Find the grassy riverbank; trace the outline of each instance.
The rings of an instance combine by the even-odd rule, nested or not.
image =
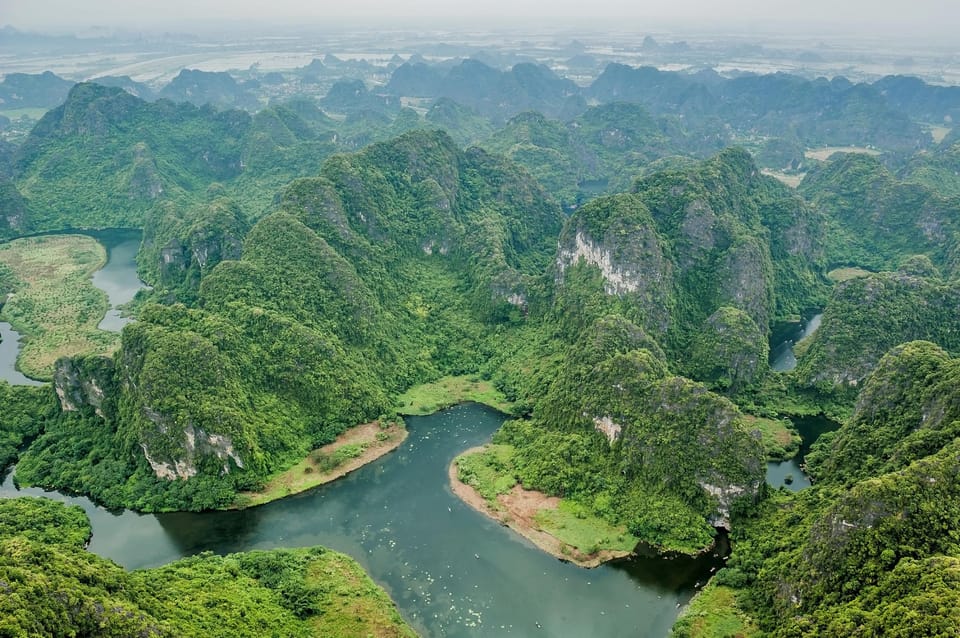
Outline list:
[[[489,445],[468,450],[455,459],[449,469],[449,476],[454,493],[472,507],[509,527],[552,555],[584,567],[595,567],[607,561],[631,555],[639,540],[627,532],[624,527],[615,526],[593,515],[576,503],[524,488],[518,484],[511,471],[514,448],[508,445]]]
[[[400,424],[389,424],[382,428],[377,421],[357,426],[341,434],[334,442],[315,450],[299,463],[270,479],[259,492],[241,492],[231,508],[236,509],[260,505],[308,490],[341,477],[373,461],[398,447],[406,438],[407,430]]]
[[[0,313],[0,319],[8,321],[23,337],[23,347],[18,359],[18,367],[25,375],[40,379],[51,379],[54,361],[61,357],[94,353],[107,353],[119,346],[119,334],[98,330],[97,326],[109,307],[107,295],[92,284],[91,275],[106,264],[107,256],[104,247],[90,237],[79,235],[55,235],[19,239],[0,246],[0,263],[8,267],[14,281],[13,290]]]
[[[731,636],[742,638],[753,638],[761,634],[752,619],[741,611],[735,597],[735,591],[728,587],[710,584],[697,594],[683,610],[672,631],[671,638],[725,638]]]
[[[500,391],[495,388],[491,382],[483,380],[474,375],[444,377],[434,382],[412,387],[398,398],[398,413],[407,416],[424,416],[463,402],[474,402],[483,404],[505,413],[510,413],[512,405]]]

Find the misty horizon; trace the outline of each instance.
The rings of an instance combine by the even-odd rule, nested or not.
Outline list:
[[[941,0],[921,0],[912,3],[851,1],[841,5],[824,0],[812,0],[804,4],[736,0],[720,6],[700,0],[678,0],[665,7],[638,6],[618,0],[602,0],[586,5],[565,0],[553,3],[548,12],[528,1],[491,0],[481,8],[467,8],[435,0],[420,0],[399,11],[396,5],[376,0],[357,0],[334,8],[311,6],[289,0],[275,0],[267,13],[261,3],[216,1],[201,3],[177,0],[167,2],[125,3],[114,0],[92,0],[81,5],[63,0],[42,3],[8,0],[0,11],[0,23],[21,31],[62,35],[120,32],[160,33],[168,31],[202,34],[253,33],[283,33],[365,28],[461,30],[492,29],[511,31],[583,31],[612,29],[622,33],[678,30],[736,35],[802,35],[849,39],[891,38],[900,41],[920,40],[952,45],[955,40],[954,25],[960,23],[960,4]]]

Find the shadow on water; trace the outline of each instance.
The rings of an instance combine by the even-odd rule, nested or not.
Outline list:
[[[84,499],[52,494],[56,499],[79,504],[92,515],[93,535],[90,549],[129,568],[155,566],[202,551],[224,553],[256,549],[321,545],[352,555],[389,593],[405,617],[423,636],[519,636],[540,635],[564,638],[637,636],[660,638],[668,633],[681,605],[693,595],[696,582],[705,582],[720,559],[711,553],[697,559],[641,557],[589,570],[556,560],[515,533],[471,509],[450,492],[446,471],[453,458],[463,450],[486,442],[506,417],[480,405],[463,405],[426,417],[408,419],[409,438],[399,449],[329,485],[246,511],[141,515],[130,512],[109,513]],[[0,491],[3,496],[18,494],[7,479]]]
[[[784,461],[768,462],[766,479],[768,484],[774,488],[785,487],[791,491],[798,491],[813,484],[803,470],[805,458],[811,447],[822,434],[833,431],[839,428],[840,424],[822,415],[817,416],[796,417],[790,418],[801,439],[801,445],[797,454],[792,458]],[[791,481],[787,482],[789,476]]]
[[[776,372],[787,372],[794,369],[797,365],[797,360],[793,351],[793,346],[800,341],[812,335],[821,325],[822,313],[818,312],[798,325],[794,323],[782,325],[774,328],[771,337],[771,342],[777,344],[770,347],[769,361],[771,369]]]

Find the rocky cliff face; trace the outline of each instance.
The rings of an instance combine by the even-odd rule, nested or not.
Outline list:
[[[172,206],[161,207],[148,217],[145,227],[141,257],[147,271],[154,274],[162,285],[173,288],[181,287],[195,292],[202,278],[222,261],[239,259],[242,254],[242,242],[248,230],[248,226],[239,208],[230,200],[218,199],[204,206],[182,211]]]
[[[759,440],[748,430],[736,405],[696,382],[670,374],[663,352],[641,328],[617,316],[599,319],[570,350],[566,364],[533,416],[547,428],[574,431],[597,431],[607,439],[611,464],[628,484],[653,493],[671,494],[714,526],[730,528],[730,512],[737,501],[757,502],[763,487],[765,467]]]
[[[669,326],[673,292],[673,266],[665,254],[661,241],[649,213],[639,199],[631,195],[618,195],[599,199],[589,203],[577,211],[568,221],[560,235],[555,263],[556,283],[561,288],[568,286],[568,271],[576,266],[597,268],[602,278],[605,295],[618,298],[634,312],[644,327],[658,333],[665,333]]]
[[[54,388],[59,399],[61,408],[65,412],[73,412],[91,409],[102,419],[113,419],[116,415],[116,385],[114,364],[112,359],[107,357],[89,356],[90,357],[61,358],[55,364],[53,379]]]

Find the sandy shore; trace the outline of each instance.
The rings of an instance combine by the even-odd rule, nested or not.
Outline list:
[[[245,492],[238,495],[238,501],[229,509],[237,509],[260,505],[305,491],[340,478],[394,450],[402,444],[408,434],[405,428],[394,425],[384,429],[376,421],[354,427],[340,434],[335,441],[314,451],[304,460],[270,480],[261,491],[253,492]],[[332,454],[342,447],[352,444],[360,444],[366,447],[359,456],[347,460],[326,473],[318,470],[312,456],[318,452],[325,454]]]
[[[524,489],[518,484],[508,493],[497,496],[497,507],[492,507],[476,489],[458,480],[456,458],[448,468],[449,481],[453,492],[469,506],[508,527],[529,540],[542,550],[560,559],[587,568],[593,568],[609,561],[631,556],[632,552],[602,550],[594,554],[583,554],[577,548],[562,541],[539,528],[535,520],[536,513],[545,509],[557,509],[560,500],[537,491]],[[462,453],[458,457],[484,451],[485,445],[468,449]]]

